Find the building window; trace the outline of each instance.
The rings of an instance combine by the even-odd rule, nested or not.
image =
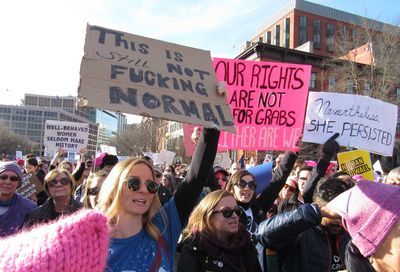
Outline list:
[[[348,80],[347,83],[346,90],[348,94],[353,94],[353,87],[354,85],[353,80]]]
[[[365,95],[366,95],[370,96],[371,94],[371,84],[368,82],[364,82],[364,87]]]
[[[261,35],[259,38],[258,36],[258,41],[259,43],[263,43],[263,37]]]
[[[311,73],[310,84],[310,88],[316,89],[314,88],[316,88],[317,74],[314,72]]]
[[[299,45],[301,45],[307,42],[307,17],[305,16],[300,16],[299,19],[300,20],[299,27]]]
[[[342,39],[347,40],[347,29],[346,25],[342,25],[340,29]]]
[[[60,108],[62,103],[61,103],[62,101],[58,96],[55,100],[54,97],[51,101],[51,107],[53,107]]]
[[[330,91],[334,91],[335,89],[336,81],[335,77],[329,77],[328,84],[328,90]]]
[[[40,97],[39,99],[39,103],[38,106],[41,107],[50,107],[50,98],[44,98]]]
[[[266,42],[267,44],[271,44],[271,31],[267,31],[266,36]]]
[[[66,108],[73,108],[74,106],[74,101],[70,99],[67,99],[63,100],[63,107]]]
[[[285,20],[284,29],[284,47],[289,48],[290,46],[290,18],[286,18]]]
[[[354,28],[352,30],[352,40],[355,41],[358,39],[358,29]]]
[[[400,87],[397,87],[395,91],[396,93],[397,101],[400,101]]]
[[[333,52],[334,46],[334,26],[331,24],[327,24],[327,49],[329,52]]]
[[[318,49],[322,48],[321,47],[321,24],[320,20],[314,20],[313,23],[313,48]]]
[[[276,25],[275,28],[275,44],[276,46],[280,46],[280,25]]]

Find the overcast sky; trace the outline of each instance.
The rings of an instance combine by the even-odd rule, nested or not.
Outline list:
[[[1,57],[0,66],[0,104],[17,104],[25,93],[52,95],[76,95],[79,78],[80,63],[82,58],[86,27],[87,23],[126,32],[211,51],[213,57],[233,58],[238,54],[241,44],[255,35],[258,29],[264,25],[268,17],[280,10],[281,1],[271,0],[203,0],[199,1],[189,0],[140,0],[71,0],[67,1],[47,0],[14,0],[0,2],[0,27],[2,38],[0,44]],[[312,0],[314,2],[360,15],[395,24],[400,14],[400,6],[397,1],[379,0]]]

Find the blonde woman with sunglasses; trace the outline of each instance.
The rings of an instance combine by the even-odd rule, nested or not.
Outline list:
[[[157,192],[160,185],[156,180],[153,166],[143,159],[128,159],[117,164],[112,170],[104,182],[100,191],[96,208],[107,216],[111,237],[106,271],[172,271],[174,252],[183,226],[187,221],[203,188],[203,184],[208,178],[216,153],[219,136],[219,131],[212,129],[204,129],[194,153],[190,169],[185,179],[172,198],[162,207]]]
[[[190,272],[194,271],[199,272],[206,271],[253,272],[262,271],[258,262],[256,249],[250,239],[250,235],[246,229],[239,221],[239,216],[243,213],[243,209],[237,205],[236,201],[232,193],[224,190],[217,190],[205,196],[191,214],[187,227],[183,230],[183,238],[177,249],[180,253],[177,263],[177,272]]]

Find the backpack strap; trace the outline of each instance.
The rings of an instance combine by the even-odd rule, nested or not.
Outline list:
[[[160,266],[161,266],[162,260],[162,249],[165,253],[166,255],[169,261],[170,261],[169,252],[168,252],[165,240],[161,234],[160,236],[156,242],[156,253],[153,261],[150,267],[149,271],[152,272],[156,272],[158,271]]]

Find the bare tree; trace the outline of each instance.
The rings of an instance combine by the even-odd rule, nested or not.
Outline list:
[[[335,37],[330,42],[333,49],[333,57],[325,60],[322,66],[325,72],[321,78],[324,82],[330,77],[334,82],[334,91],[339,92],[350,92],[361,95],[365,95],[392,103],[398,103],[395,96],[394,87],[399,84],[400,68],[398,64],[400,60],[400,28],[396,25],[383,24],[372,20],[363,20],[359,26],[354,25],[351,30],[344,27],[337,31]]]
[[[32,141],[22,136],[17,134],[11,130],[4,124],[0,122],[0,154],[9,154],[15,156],[16,149],[23,152],[23,154],[30,153],[36,153],[39,149],[39,144]]]
[[[116,147],[117,150],[120,155],[130,156],[134,155],[135,156],[139,155],[143,152],[148,152],[150,151],[155,152],[157,148],[156,137],[156,130],[160,124],[160,120],[155,118],[146,118],[148,117],[142,119],[141,123],[136,125],[132,125],[125,130],[114,137],[110,140],[109,144]]]

